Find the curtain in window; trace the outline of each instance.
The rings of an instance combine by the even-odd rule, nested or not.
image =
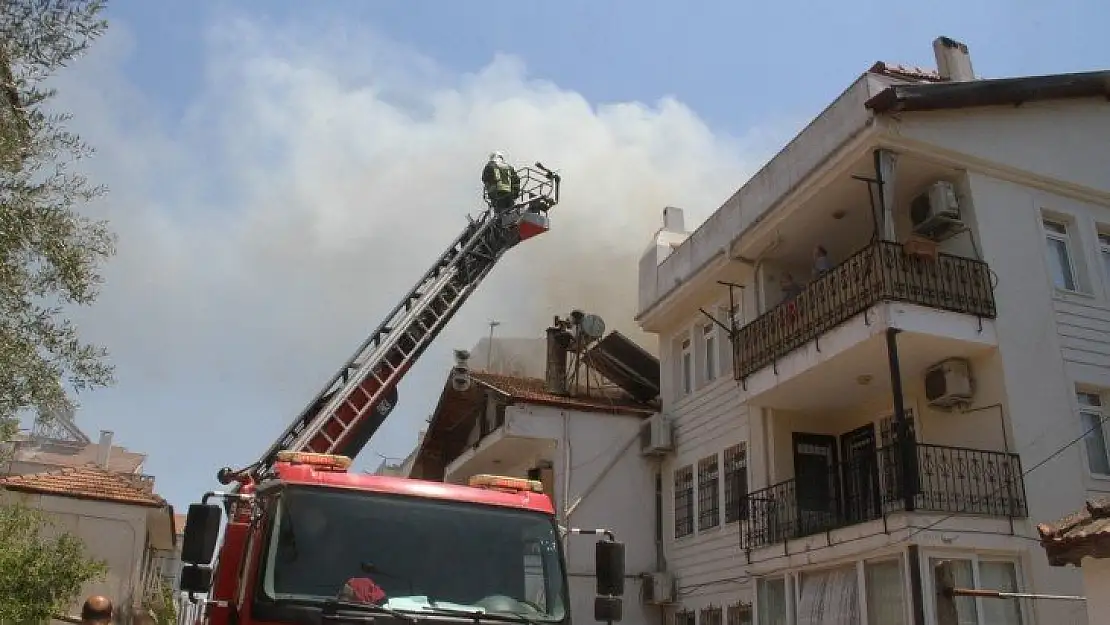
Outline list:
[[[857,580],[857,573],[855,567],[846,567],[838,569],[803,575],[801,579],[802,586],[797,615],[797,625],[860,625]]]
[[[783,578],[773,580],[763,580],[758,583],[758,621],[760,625],[786,625],[787,620],[785,582]]]
[[[1003,562],[980,561],[979,566],[980,583],[982,588],[1007,592],[1018,592],[1017,574],[1013,563]],[[1021,625],[1022,621],[1019,601],[1015,599],[985,599],[981,601],[983,614],[982,625]]]
[[[906,610],[901,562],[897,560],[868,563],[865,566],[865,581],[868,621],[869,625],[906,625]]]

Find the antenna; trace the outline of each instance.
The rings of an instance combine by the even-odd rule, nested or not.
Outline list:
[[[588,349],[598,342],[605,333],[606,325],[603,319],[598,315],[575,309],[570,312],[566,319],[561,319],[556,315],[553,326],[569,334],[566,349],[571,357],[567,363],[567,390],[569,394],[574,395],[580,391],[581,379],[585,373],[586,394],[590,392],[589,362],[585,356]]]

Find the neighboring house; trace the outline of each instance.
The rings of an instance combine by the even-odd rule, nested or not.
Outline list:
[[[409,454],[398,462],[392,462],[393,458],[384,458],[378,467],[373,471],[373,475],[404,477],[409,475],[421,444],[426,433],[426,430],[420,430],[417,437],[416,445]]]
[[[120,622],[129,623],[132,617],[149,599],[158,582],[167,577],[165,562],[173,558],[177,547],[173,509],[165,500],[152,492],[153,480],[146,476],[125,475],[92,466],[0,478],[0,496],[8,501],[18,500],[49,515],[63,529],[82,539],[90,556],[106,562],[110,571],[103,580],[86,585],[69,612],[78,614],[81,601],[91,594],[104,594],[120,609]]]
[[[1074,566],[1082,568],[1084,593],[1089,625],[1110,625],[1110,498],[1100,497],[1088,501],[1084,509],[1053,523],[1040,524],[1037,528],[1049,562],[1053,566]]]
[[[753,602],[756,623],[774,624],[946,625],[938,616],[956,610],[960,623],[1082,623],[1083,607],[1070,602],[947,598],[937,595],[936,563],[952,559],[959,584],[1057,594],[1079,594],[1079,573],[1048,566],[1030,521],[1077,507],[1093,492],[1110,490],[1104,404],[1110,401],[1110,140],[1109,72],[984,80],[974,78],[966,46],[941,37],[934,42],[939,72],[878,63],[862,75],[697,230],[686,232],[680,209],[664,210],[664,227],[641,261],[638,322],[660,338],[663,412],[676,423],[676,452],[664,461],[666,559],[679,582],[670,610],[679,624],[737,623],[722,606]],[[814,271],[816,247],[825,247],[831,262],[823,273]],[[716,476],[720,466],[737,474],[730,487]]]
[[[94,443],[71,423],[65,423],[66,427],[38,428],[30,433],[22,432],[6,443],[6,449],[0,456],[4,460],[0,465],[0,475],[19,475],[53,470],[64,467],[77,467],[95,463],[118,473],[141,474],[146,456],[112,444],[113,432],[101,430],[99,441]]]
[[[554,504],[560,525],[564,527],[607,528],[626,544],[628,581],[624,606],[624,622],[641,624],[660,623],[660,610],[650,604],[651,580],[640,577],[660,568],[656,560],[658,539],[652,520],[662,510],[657,495],[655,460],[642,454],[641,439],[657,413],[658,360],[614,332],[588,351],[593,367],[581,370],[577,386],[568,375],[568,353],[558,344],[559,330],[548,330],[551,368],[545,372],[545,379],[472,372],[470,389],[459,392],[448,379],[413,462],[409,477],[464,484],[475,474],[493,474],[540,480]],[[593,623],[594,579],[594,539],[569,535],[565,543],[574,623]],[[632,388],[639,401],[613,384]],[[608,372],[610,383],[602,379],[598,370]],[[592,380],[587,392],[585,378]]]
[[[470,351],[470,365],[475,371],[522,377],[540,377],[544,376],[546,351],[544,338],[504,338],[496,337],[492,339],[482,337]]]

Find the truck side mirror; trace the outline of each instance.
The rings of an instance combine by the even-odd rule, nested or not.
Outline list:
[[[182,592],[186,592],[192,594],[205,594],[211,589],[213,571],[209,568],[191,564],[183,567],[180,577],[179,588]]]
[[[606,623],[611,623],[618,622],[622,619],[623,613],[623,602],[621,597],[601,596],[595,597],[594,608],[594,617],[595,621]]]
[[[625,546],[622,542],[612,541],[600,541],[596,542],[595,559],[597,594],[602,596],[619,597],[624,594],[625,580]]]
[[[218,537],[222,511],[218,505],[210,504],[193,504],[189,507],[186,521],[181,553],[181,561],[188,564],[207,565],[212,562]]]

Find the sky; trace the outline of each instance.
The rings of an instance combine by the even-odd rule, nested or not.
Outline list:
[[[84,166],[110,193],[82,211],[108,220],[119,237],[119,252],[104,268],[106,283],[95,306],[74,314],[86,338],[106,346],[116,367],[117,385],[83,394],[76,422],[95,440],[100,429],[113,430],[117,444],[149,455],[144,471],[156,476],[156,489],[181,511],[214,486],[217,469],[255,461],[482,205],[479,175],[487,153],[496,148],[518,165],[540,160],[563,175],[564,193],[548,233],[511,251],[401,385],[399,406],[356,461],[366,471],[409,453],[443,386],[453,349],[471,347],[498,320],[497,336],[540,336],[553,315],[579,308],[602,315],[609,327],[635,334],[636,264],[668,205],[685,208],[689,228],[696,226],[860,74],[878,59],[934,68],[931,41],[942,34],[969,44],[976,74],[994,77],[1110,68],[1110,54],[1101,25],[1110,21],[1107,2],[987,0],[976,3],[785,2],[762,4],[701,0],[489,4],[340,0],[326,2],[193,0],[187,3],[115,0],[108,5],[109,31],[85,56],[57,77],[58,106],[75,114],[71,125],[98,151]]]

